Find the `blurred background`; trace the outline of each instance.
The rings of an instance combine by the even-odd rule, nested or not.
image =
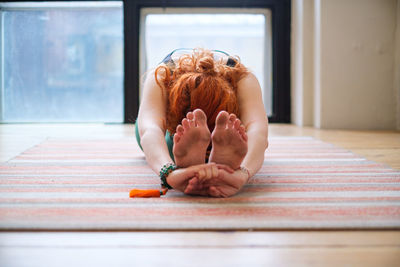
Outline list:
[[[124,1],[32,2],[8,2],[0,4],[1,25],[0,74],[0,122],[7,123],[30,122],[124,122],[125,99],[124,82],[132,73],[124,73]],[[296,125],[330,129],[400,129],[400,0],[293,0],[284,2],[290,7],[290,40],[291,50],[286,53],[290,59],[290,70],[282,74],[290,83],[290,94],[285,94],[290,111],[290,122]],[[222,50],[232,55],[239,55],[242,62],[252,70],[259,80],[263,91],[263,100],[269,116],[280,106],[273,102],[276,93],[284,89],[280,85],[274,87],[276,67],[285,64],[279,61],[273,62],[274,53],[273,18],[279,16],[274,8],[230,8],[228,0],[226,6],[221,1],[221,8],[141,8],[140,13],[128,15],[139,17],[138,48],[139,65],[138,74],[142,79],[147,70],[154,68],[172,49],[200,47]]]
[[[157,66],[164,57],[176,48],[205,48],[213,50],[222,50],[231,55],[239,57],[242,63],[250,69],[257,77],[262,88],[264,104],[268,115],[272,114],[272,57],[271,13],[269,9],[228,9],[172,8],[163,9],[151,8],[143,8],[141,12],[142,29],[141,34],[141,48],[140,55],[142,56],[141,75],[150,68]]]
[[[36,6],[31,3],[20,5],[11,3],[1,11],[2,22],[2,47],[3,69],[1,122],[123,122],[123,20],[122,3],[86,3],[86,5],[76,6],[67,3],[58,6],[53,4]]]
[[[32,3],[10,3],[1,9],[3,39],[2,44],[3,72],[1,122],[124,122],[124,92],[123,87],[124,67],[123,2],[99,2],[71,3],[63,2],[42,4]],[[140,55],[140,73],[142,77],[148,70],[157,66],[164,57],[176,48],[202,48],[222,50],[230,54],[239,56],[241,60],[258,78],[263,89],[263,97],[268,114],[271,114],[272,85],[271,34],[271,15],[269,9],[191,9],[185,8],[169,9],[145,8],[141,10]]]

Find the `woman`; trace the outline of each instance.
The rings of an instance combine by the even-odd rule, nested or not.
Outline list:
[[[148,75],[144,84],[142,98],[136,128],[137,140],[143,151],[149,165],[160,177],[164,186],[176,189],[187,194],[217,197],[227,197],[236,194],[262,166],[264,159],[264,153],[268,145],[268,120],[262,101],[261,88],[255,76],[251,73],[236,59],[221,51],[213,51],[196,49],[191,51],[185,50],[175,50],[164,59],[161,65]]]

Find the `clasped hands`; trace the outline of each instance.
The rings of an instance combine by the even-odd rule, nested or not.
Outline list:
[[[191,195],[198,195],[216,197],[228,197],[237,193],[246,183],[249,177],[247,173],[239,169],[235,170],[226,165],[213,163],[208,163],[206,164],[196,165],[185,168],[176,169],[168,175],[167,180],[168,184],[172,186],[175,189]]]

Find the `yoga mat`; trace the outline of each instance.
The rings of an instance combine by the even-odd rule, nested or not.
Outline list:
[[[270,137],[270,147],[266,152],[264,166],[237,195],[224,199],[188,196],[174,190],[159,198],[129,198],[129,191],[133,188],[159,188],[159,179],[146,164],[144,156],[133,139],[78,140],[49,139],[0,165],[0,230],[190,230],[309,229],[400,229],[400,171],[367,160],[348,151],[309,137]]]

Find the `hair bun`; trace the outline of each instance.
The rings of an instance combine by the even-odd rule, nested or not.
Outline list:
[[[207,57],[200,58],[197,62],[196,67],[196,71],[202,73],[213,74],[215,73],[214,66],[214,61],[212,57],[210,56],[205,56]]]

